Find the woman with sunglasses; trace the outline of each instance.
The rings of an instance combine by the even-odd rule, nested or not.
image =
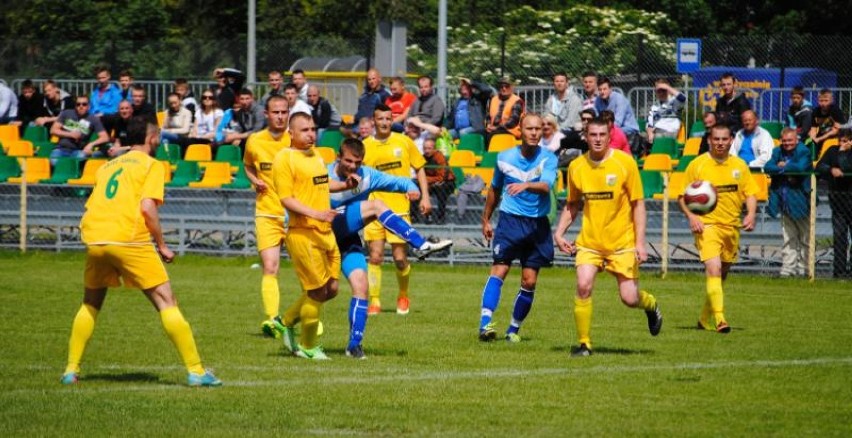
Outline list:
[[[216,133],[216,128],[220,122],[223,116],[223,111],[218,108],[218,104],[213,91],[208,89],[204,91],[201,97],[201,103],[200,108],[196,111],[195,120],[195,124],[191,133],[192,140],[205,140],[206,144],[212,142]]]
[[[562,139],[566,137],[559,129],[558,122],[555,116],[549,114],[543,117],[544,121],[542,129],[542,136],[539,145],[541,147],[555,153],[560,149]]]

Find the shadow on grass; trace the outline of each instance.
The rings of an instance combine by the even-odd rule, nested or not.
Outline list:
[[[111,374],[90,374],[85,376],[82,380],[93,381],[120,382],[154,383],[171,385],[176,383],[167,381],[162,381],[159,376],[151,373],[143,372],[133,372],[135,373]]]
[[[592,351],[594,355],[620,355],[624,356],[637,355],[644,355],[655,354],[655,350],[643,349],[611,348],[612,347],[593,347]],[[557,352],[561,352],[569,354],[573,353],[577,347],[575,346],[559,346],[551,348],[551,350]]]
[[[674,328],[681,330],[699,332],[715,333],[715,330],[706,330],[702,328],[699,328],[695,325],[688,326],[678,326]],[[746,331],[747,329],[740,327],[731,327],[731,331]]]

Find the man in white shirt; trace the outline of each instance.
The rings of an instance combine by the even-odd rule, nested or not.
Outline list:
[[[655,85],[655,93],[657,99],[651,107],[648,114],[646,130],[648,141],[651,145],[656,137],[677,137],[679,131],[681,126],[680,115],[685,102],[686,102],[686,96],[670,85],[667,79],[661,78],[656,80]]]
[[[768,131],[760,127],[756,113],[752,110],[747,110],[741,114],[741,120],[743,128],[736,133],[730,152],[731,155],[737,156],[745,161],[750,168],[762,170],[765,164],[770,160],[774,146],[774,141]]]

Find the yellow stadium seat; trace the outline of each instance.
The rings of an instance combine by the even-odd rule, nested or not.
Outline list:
[[[465,176],[468,175],[477,175],[481,177],[484,183],[484,187],[481,194],[485,195],[490,185],[493,178],[494,172],[494,168],[486,167],[466,167],[462,168],[462,172]]]
[[[774,146],[776,147],[780,146],[781,142],[780,139],[776,139],[778,138],[774,139],[773,140]]]
[[[208,162],[213,160],[211,146],[207,144],[193,144],[188,146],[184,157],[184,161],[189,161]]]
[[[685,182],[685,172],[673,172],[670,176],[668,183],[669,199],[672,200],[676,200],[683,193]],[[659,194],[654,194],[653,198],[659,200],[663,199],[663,194],[657,193]]]
[[[157,112],[157,118],[158,126],[162,128],[164,125],[166,117],[166,111],[159,111],[161,112]]]
[[[451,155],[448,162],[448,166],[467,167],[476,167],[476,157],[473,151],[467,150],[455,150]]]
[[[19,127],[14,125],[0,125],[0,143],[2,143],[5,149],[7,148],[6,143],[9,142],[20,140],[20,134]]]
[[[44,179],[49,179],[51,176],[51,168],[49,158],[31,157],[19,159],[23,162],[24,159],[26,167],[25,174],[27,184],[35,184]],[[21,177],[11,177],[6,181],[10,183],[22,183],[24,176]]]
[[[500,152],[504,150],[509,149],[516,146],[520,142],[513,135],[509,134],[497,134],[491,137],[488,147],[488,152]]]
[[[171,165],[168,161],[164,161],[160,160],[161,161],[157,161],[164,167],[164,183],[168,183],[171,182],[172,178],[172,174]]]
[[[684,124],[682,123],[678,132],[677,138],[677,142],[681,144],[685,143],[686,139],[686,132]]]
[[[758,173],[753,173],[752,176],[757,184],[759,189],[756,197],[757,201],[762,202],[768,201],[769,196],[769,192],[770,178],[766,174]]]
[[[333,148],[329,147],[319,146],[315,147],[316,151],[323,159],[326,164],[332,164],[336,159],[337,154]]]
[[[344,114],[341,116],[342,122],[343,124],[348,125],[352,125],[354,122],[354,115],[350,114]]]
[[[25,140],[10,140],[8,141],[3,141],[3,146],[8,156],[21,157],[30,157],[34,156],[34,148],[33,144],[29,141]]]
[[[651,154],[645,157],[643,169],[651,171],[668,171],[672,170],[673,166],[671,157],[667,154]]]
[[[685,144],[682,156],[687,156],[691,155],[694,156],[699,154],[700,147],[702,138],[700,137],[688,138]]]
[[[96,178],[98,169],[107,162],[107,160],[101,159],[90,159],[85,162],[81,177],[76,179],[69,179],[66,184],[73,185],[94,185]]]
[[[201,181],[195,182],[190,182],[187,186],[194,188],[218,188],[225,184],[231,183],[230,165],[226,162],[207,162],[205,166],[204,174]]]

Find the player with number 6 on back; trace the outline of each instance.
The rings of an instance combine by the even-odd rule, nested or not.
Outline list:
[[[698,323],[699,329],[716,331],[720,333],[729,333],[731,329],[725,318],[722,282],[727,276],[730,267],[737,259],[740,228],[746,231],[753,231],[755,224],[758,186],[752,177],[748,165],[744,160],[729,154],[733,140],[731,129],[726,125],[716,125],[710,130],[710,148],[708,153],[701,155],[690,163],[686,170],[684,191],[689,190],[692,183],[700,180],[708,182],[716,189],[716,206],[703,215],[697,214],[699,204],[688,202],[682,194],[678,200],[681,209],[687,217],[701,261],[705,265],[706,283],[706,295]],[[741,223],[740,218],[743,201],[746,205],[747,213]],[[715,324],[711,325],[710,317],[715,319]]]
[[[73,322],[69,343],[68,363],[61,384],[74,384],[78,382],[82,357],[88,342],[93,334],[96,318],[104,302],[109,287],[123,286],[140,288],[158,312],[167,335],[177,349],[187,369],[189,386],[218,386],[223,383],[211,373],[203,368],[190,325],[180,312],[163,262],[170,263],[175,256],[165,243],[159,221],[158,208],[164,197],[164,167],[153,158],[159,143],[159,128],[140,119],[131,121],[131,130],[137,133],[144,132],[145,143],[132,146],[129,152],[102,166],[97,173],[96,182],[80,224],[82,240],[87,245],[83,302]]]

